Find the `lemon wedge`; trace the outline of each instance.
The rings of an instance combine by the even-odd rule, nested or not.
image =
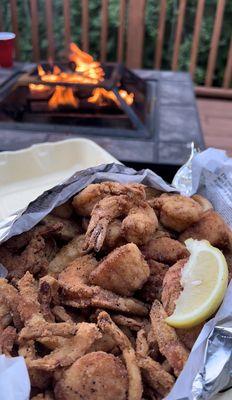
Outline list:
[[[228,283],[228,267],[224,256],[220,250],[212,246],[208,241],[204,240],[199,241],[197,240],[189,239],[185,241],[186,246],[190,253],[190,257],[182,271],[181,284],[183,289],[176,303],[176,307],[173,314],[165,320],[170,325],[177,328],[189,328],[199,324],[207,319],[216,311],[223,299]]]

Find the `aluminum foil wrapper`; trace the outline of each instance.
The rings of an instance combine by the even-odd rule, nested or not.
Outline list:
[[[109,164],[87,169],[76,173],[65,182],[44,193],[29,205],[26,210],[22,210],[0,223],[0,243],[15,235],[19,234],[30,229],[46,216],[53,208],[65,202],[75,194],[90,184],[110,180],[123,183],[134,182],[141,183],[166,192],[179,192],[189,196],[197,192],[201,193],[211,201],[215,209],[221,214],[228,224],[232,227],[232,160],[227,157],[224,151],[209,149],[199,154],[192,144],[191,156],[187,162],[177,173],[171,185],[167,184],[161,177],[149,170],[136,171],[119,164]],[[166,400],[199,400],[218,399],[223,400],[232,399],[232,393],[229,389],[232,385],[232,309],[231,305],[232,293],[232,284],[230,284],[223,303],[215,317],[205,324],[191,352],[184,369]],[[6,273],[4,266],[0,266],[0,276],[4,277]],[[28,382],[28,377],[25,372],[25,382]],[[20,398],[15,392],[15,400]],[[0,371],[0,390],[1,388],[1,369]],[[0,395],[2,400],[9,399]],[[224,389],[224,394],[217,394]]]

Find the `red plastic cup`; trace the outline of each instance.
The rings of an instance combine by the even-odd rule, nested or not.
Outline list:
[[[15,34],[10,32],[0,32],[0,66],[5,68],[12,67],[13,63],[13,58],[14,44]]]

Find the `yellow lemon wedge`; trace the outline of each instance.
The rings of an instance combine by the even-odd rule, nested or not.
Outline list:
[[[185,241],[186,246],[190,253],[189,259],[182,270],[181,283],[183,290],[176,302],[176,306],[173,314],[165,320],[170,325],[177,328],[189,328],[199,324],[209,318],[217,309],[223,300],[228,283],[228,267],[224,256],[220,250],[214,247],[207,240],[197,240],[189,239]]]

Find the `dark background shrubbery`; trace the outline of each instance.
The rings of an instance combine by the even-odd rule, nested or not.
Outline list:
[[[196,71],[195,80],[198,84],[202,84],[204,80],[216,8],[217,0],[206,0],[204,16],[201,33],[197,67]],[[159,0],[147,0],[145,23],[145,33],[143,63],[143,68],[152,68],[153,66],[155,43],[156,38],[159,12]],[[222,34],[221,34],[214,80],[214,85],[221,85],[228,52],[232,28],[232,0],[227,0],[226,8],[224,17]],[[21,59],[27,61],[32,59],[32,51],[29,0],[17,0],[20,35],[20,41]],[[195,0],[188,0],[179,60],[179,69],[188,71],[191,50],[193,30],[197,1]],[[162,61],[162,69],[170,69],[179,0],[167,0],[167,14],[164,45]],[[101,22],[100,20],[101,0],[89,0],[90,24],[90,52],[97,58],[99,57],[100,43],[100,30]],[[119,0],[109,0],[109,20],[108,51],[107,56],[109,61],[115,61],[117,45],[117,32],[118,24]],[[61,58],[64,45],[64,34],[63,5],[62,0],[53,0],[53,28],[55,35],[57,59]],[[70,0],[71,8],[71,26],[72,40],[80,44],[81,42],[81,0]],[[42,58],[46,59],[47,55],[47,45],[45,19],[45,0],[38,0],[39,14],[39,23],[40,45]],[[4,30],[11,30],[9,0],[1,0],[3,11]],[[136,7],[136,2],[141,0],[133,0]]]

